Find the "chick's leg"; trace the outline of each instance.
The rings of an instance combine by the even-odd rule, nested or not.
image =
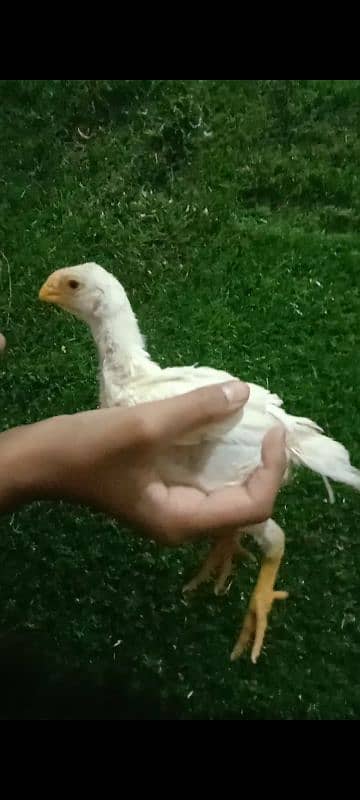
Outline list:
[[[249,606],[240,635],[231,654],[231,660],[237,659],[252,641],[251,661],[255,664],[261,651],[268,622],[268,616],[274,600],[288,598],[288,592],[273,590],[284,552],[285,538],[283,530],[271,519],[263,524],[254,526],[246,530],[252,534],[262,549],[264,556],[257,582],[251,598]]]
[[[228,534],[215,542],[210,551],[200,570],[194,578],[183,587],[183,591],[187,593],[195,590],[203,583],[209,580],[213,575],[216,576],[214,589],[215,594],[219,594],[225,590],[226,583],[232,571],[234,557],[239,556],[243,559],[253,559],[252,555],[240,545],[238,540],[240,535],[239,531],[235,531],[230,535]]]

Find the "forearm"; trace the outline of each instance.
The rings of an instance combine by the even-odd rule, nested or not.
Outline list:
[[[114,409],[95,410],[53,417],[36,423],[15,428],[0,434],[0,513],[10,511],[34,500],[57,499],[100,507],[117,508],[116,488],[124,467],[120,454],[126,450],[130,442],[136,444],[141,428],[136,414],[129,415],[127,410]],[[108,459],[112,463],[109,478]],[[116,466],[112,465],[116,455]]]
[[[103,410],[95,410],[54,417],[37,423],[18,427],[0,434],[0,512],[10,511],[33,500],[52,499],[63,499],[80,503],[100,505],[109,501],[107,496],[113,494],[116,483],[121,474],[121,454],[131,443],[136,444],[142,427],[136,414],[114,408]],[[99,490],[107,465],[107,459],[116,456],[116,468],[112,470],[111,480],[104,482],[102,496]]]

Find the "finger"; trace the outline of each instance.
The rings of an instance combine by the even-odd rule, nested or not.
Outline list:
[[[168,488],[163,485],[152,495],[151,504],[146,509],[151,518],[156,519],[156,524],[161,523],[161,527],[170,529],[178,540],[197,539],[207,535],[223,536],[226,529],[240,527],[246,527],[251,524],[262,522],[269,518],[270,502],[274,500],[266,484],[264,492],[259,479],[254,495],[250,496],[245,486],[225,488],[207,495],[200,491],[189,487],[172,487]]]
[[[2,353],[6,348],[6,341],[5,337],[1,332],[0,335],[0,353]]]
[[[286,465],[285,432],[285,430],[281,425],[276,425],[268,431],[263,440],[262,447],[262,461],[265,468],[272,468],[277,465],[284,473]]]
[[[210,534],[222,536],[225,528],[242,527],[263,522],[271,516],[274,503],[282,481],[286,461],[284,451],[282,431],[277,430],[267,435],[263,448],[265,464],[257,468],[245,484],[232,486],[213,491],[208,495],[195,488],[185,487],[167,487],[160,482],[156,484],[147,499],[151,498],[151,514],[153,519],[159,520],[164,531],[170,530],[176,542],[199,538]]]
[[[219,421],[243,407],[249,398],[249,388],[246,383],[235,380],[225,383],[211,385],[187,392],[176,397],[138,406],[137,411],[144,415],[153,439],[154,443],[169,442],[174,440],[203,426]]]
[[[277,427],[268,432],[263,443],[263,465],[259,466],[243,485],[234,486],[215,491],[203,498],[193,522],[200,530],[207,526],[212,528],[215,534],[218,528],[220,534],[224,526],[242,526],[262,522],[271,516],[276,497],[282,483],[286,462],[286,456],[284,444],[284,431]]]
[[[274,504],[281,482],[281,474],[273,475],[271,471],[259,468],[249,483],[242,486],[234,486],[213,492],[199,500],[197,507],[190,516],[189,509],[183,509],[183,522],[187,521],[190,529],[201,534],[206,528],[211,529],[213,533],[221,535],[224,528],[233,527],[242,527],[263,522],[271,517]]]
[[[263,462],[249,477],[244,485],[249,495],[250,500],[254,509],[258,508],[260,516],[264,517],[258,521],[263,521],[271,516],[273,507],[279,490],[283,481],[286,464],[285,434],[282,428],[277,427],[270,430],[266,435],[263,442],[262,451],[262,458]]]
[[[74,419],[77,423],[77,436],[81,438],[85,435],[89,450],[97,457],[99,447],[102,454],[111,454],[124,450],[128,447],[141,448],[151,446],[161,446],[175,440],[182,435],[208,424],[218,421],[240,409],[247,401],[249,394],[249,387],[244,383],[235,380],[226,383],[211,385],[168,399],[144,402],[133,407],[125,408],[114,407],[83,412],[79,412]]]

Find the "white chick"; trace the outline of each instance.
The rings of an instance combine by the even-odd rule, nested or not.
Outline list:
[[[318,425],[311,420],[286,413],[280,398],[263,387],[249,383],[250,395],[245,408],[225,423],[208,426],[174,444],[161,459],[160,469],[166,485],[189,485],[210,492],[225,485],[244,482],[261,461],[261,448],[264,436],[274,424],[282,424],[286,432],[286,449],[289,472],[291,466],[303,466],[321,475],[333,500],[329,479],[360,489],[360,472],[351,465],[348,452],[343,445],[324,435]],[[40,290],[39,299],[58,305],[89,324],[98,349],[100,369],[100,406],[128,406],[178,395],[205,385],[232,379],[233,375],[208,367],[169,367],[162,369],[149,355],[135,315],[124,288],[114,276],[94,262],[57,270],[50,275]],[[251,659],[255,663],[261,651],[269,613],[274,599],[284,599],[288,593],[273,590],[283,555],[285,543],[284,533],[272,518],[263,523],[228,533],[214,545],[199,573],[184,589],[188,591],[196,588],[213,573],[217,573],[216,592],[223,590],[232,568],[232,559],[237,554],[248,556],[239,543],[240,534],[251,534],[263,552],[262,564],[240,635],[231,654],[232,659],[237,658],[253,639]]]

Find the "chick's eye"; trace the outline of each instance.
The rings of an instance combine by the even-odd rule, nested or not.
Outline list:
[[[79,286],[79,282],[73,279],[72,279],[68,281],[68,286],[72,289],[74,290],[78,288]]]

